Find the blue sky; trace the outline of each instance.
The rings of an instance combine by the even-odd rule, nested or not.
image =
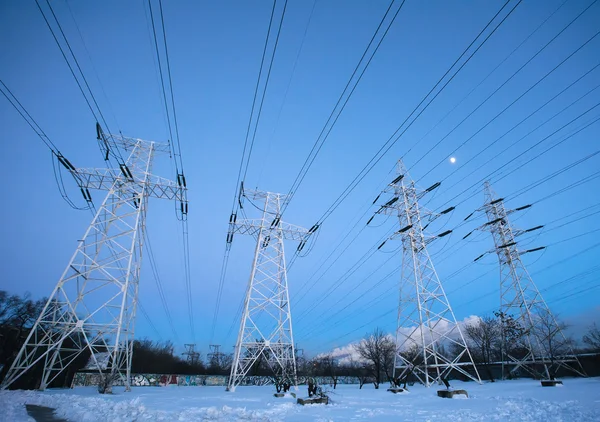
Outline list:
[[[395,327],[398,274],[382,279],[400,265],[399,243],[389,242],[342,283],[322,304],[315,305],[373,245],[398,223],[378,216],[327,270],[333,259],[318,268],[359,217],[366,213],[347,239],[351,240],[377,208],[370,203],[392,178],[394,163],[402,156],[412,176],[423,188],[443,179],[442,186],[425,201],[430,209],[458,205],[455,212],[430,227],[434,233],[454,228],[484,201],[480,179],[507,163],[503,176],[493,187],[510,208],[532,203],[599,171],[600,155],[594,156],[511,200],[510,195],[599,150],[600,108],[594,109],[526,153],[529,148],[598,103],[600,78],[599,59],[600,37],[596,37],[480,132],[481,128],[598,31],[600,5],[595,4],[462,124],[464,119],[591,2],[524,1],[325,223],[310,254],[295,263],[289,277],[296,340],[305,351],[313,354],[352,342],[377,326],[391,332]],[[272,2],[189,2],[177,1],[163,4],[185,169],[189,188],[191,265],[196,344],[207,351],[231,204]],[[289,223],[311,227],[503,4],[497,1],[427,2],[407,1],[284,216]],[[382,1],[316,1],[289,1],[245,186],[287,193],[389,3]],[[89,212],[72,210],[60,197],[55,186],[50,153],[3,97],[0,106],[3,138],[0,171],[5,184],[0,230],[0,289],[41,297],[50,293],[91,219]],[[54,8],[111,129],[134,137],[165,141],[168,137],[145,1],[55,2]],[[0,76],[67,158],[80,167],[104,166],[95,138],[95,123],[34,1],[0,2]],[[598,318],[598,221],[600,182],[597,178],[535,204],[529,211],[514,214],[514,225],[523,229],[559,220],[523,243],[523,249],[551,244],[545,252],[525,255],[523,260],[553,311],[578,328]],[[470,265],[474,258],[492,247],[492,238],[484,233],[462,241],[463,236],[482,222],[481,218],[459,228],[449,237],[432,243],[430,252],[458,319],[491,313],[499,302],[497,261],[492,255]],[[148,231],[171,311],[178,326],[175,339],[167,323],[147,261],[140,287],[140,300],[161,336],[181,344],[192,340],[188,327],[180,228],[170,204],[152,199],[148,215]],[[234,318],[247,284],[253,249],[251,238],[235,237],[214,341],[230,351],[240,322]],[[588,71],[586,76],[482,153],[483,149]],[[137,337],[159,338],[144,318],[138,318]],[[156,161],[155,172],[166,177],[174,177],[168,163]],[[510,57],[503,60],[553,12],[553,16]],[[586,125],[583,130],[539,156],[541,152]],[[78,202],[78,191],[73,183],[67,185]],[[93,197],[98,204],[104,194],[94,191]],[[290,256],[296,245],[286,246]]]

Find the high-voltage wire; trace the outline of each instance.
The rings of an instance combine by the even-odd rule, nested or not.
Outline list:
[[[566,88],[564,89],[558,94],[548,101],[541,107],[533,113],[532,113],[526,118],[521,121],[521,123],[525,121],[526,120],[546,105],[551,101],[559,96],[559,95],[563,93],[572,86],[580,80],[598,67],[598,64],[591,69],[586,72],[580,77]],[[584,96],[580,97],[577,101],[574,102],[569,106],[563,109],[562,111],[566,110],[568,108],[575,103],[595,90],[597,87],[587,92]],[[504,136],[508,134],[508,133],[516,128],[516,126],[510,130],[503,135],[494,142],[496,142]],[[533,32],[537,31],[541,25],[540,26]],[[447,204],[451,201],[449,201],[445,203]],[[551,16],[554,15],[555,11]],[[546,19],[544,22],[548,21]],[[531,36],[533,33],[529,35]],[[537,127],[541,127],[541,124],[540,126]],[[550,121],[550,120],[551,119],[547,120]],[[560,10],[560,5],[559,8]]]
[[[301,54],[303,50],[307,34],[313,17],[317,2],[317,0],[313,0],[313,2],[307,23],[301,39],[300,46],[296,55],[284,93],[282,101],[278,111],[277,116],[268,140],[266,159],[262,160],[257,182],[257,190],[260,183],[263,171],[268,162],[268,157],[269,157],[274,136],[278,128],[281,117],[293,79],[294,78]],[[290,266],[288,264],[288,271]]]
[[[160,300],[168,322],[175,340],[179,343],[179,337],[173,321],[172,316],[164,290],[162,281],[157,266],[152,247],[150,242],[150,238],[146,227],[145,236],[146,240],[145,244],[148,254],[148,258],[153,275],[157,288],[159,295]]]
[[[553,136],[567,127],[591,111],[598,107],[600,104],[599,102],[563,125],[531,146],[485,176],[476,181],[440,206],[440,209],[453,202],[458,198],[484,181],[489,179],[508,166],[516,159],[520,158],[526,153],[545,142]],[[550,146],[532,158],[520,165],[519,165],[517,169],[529,164],[533,160],[537,159],[557,146],[567,141],[579,133],[598,121],[600,117],[597,117],[563,138],[562,140],[555,144]],[[465,202],[476,195],[480,191],[478,189],[467,197],[456,203],[457,206]],[[496,182],[504,178],[513,173],[516,169],[514,169],[494,181]]]
[[[396,137],[402,128],[419,108],[435,90],[469,50],[483,34],[504,9],[509,4],[508,0],[502,7],[479,33],[456,60],[425,96],[384,144],[351,182],[337,199],[332,204],[319,220],[317,224],[321,225],[326,218],[328,218],[358,184],[364,178],[406,131],[445,88],[469,61],[516,8],[520,3],[520,1],[512,8],[462,64],[431,99],[406,128]],[[382,155],[380,154],[385,149]]]
[[[100,119],[99,120],[96,112],[92,106],[84,89],[60,42],[38,0],[36,0],[36,4],[58,47],[61,52],[62,56],[78,86],[96,122],[102,121],[106,129],[110,132],[109,127],[100,108],[75,55],[68,40],[65,35],[61,25],[56,16],[49,0],[45,0],[50,11],[75,64],[95,106]],[[125,162],[119,149],[113,141],[112,148],[106,146],[105,157],[106,161],[111,154],[121,167]]]
[[[420,162],[444,141],[449,136],[478,110],[485,104],[498,92],[540,54],[580,17],[595,3],[596,0],[581,12],[521,66],[483,101],[456,125],[443,137],[420,157],[411,167],[415,166]],[[470,141],[473,137],[479,133],[533,89],[540,83],[555,71],[596,37],[600,32],[598,32],[564,59],[552,69],[515,99],[499,113],[490,120],[470,137],[463,141],[461,145],[433,167],[434,168],[443,162]],[[431,169],[421,177],[427,176],[432,170]]]
[[[286,209],[305,177],[317,156],[358,85],[393,24],[404,4],[406,0],[403,0],[388,23],[381,37],[375,46],[368,59],[367,55],[372,46],[396,0],[392,0],[368,44],[342,92],[304,162],[289,191],[285,205],[282,210],[282,214]],[[354,78],[365,60],[364,66],[353,83]]]
[[[271,12],[263,49],[259,71],[255,87],[251,110],[249,117],[244,144],[237,175],[236,185],[231,208],[230,223],[237,218],[237,212],[240,208],[241,204],[241,198],[243,194],[243,183],[249,164],[255,137],[259,122],[263,104],[267,89],[271,71],[274,60],[277,47],[287,6],[287,0],[285,0],[282,13],[278,25],[276,38],[272,52],[270,55],[268,74],[261,95],[260,104],[257,105],[257,101],[267,54],[277,4],[277,0],[274,0]],[[232,236],[228,233],[221,269],[211,329],[210,343],[212,342],[219,312],[226,275],[228,266]],[[252,124],[255,120],[255,129],[253,133],[252,139],[250,139]],[[255,109],[259,110],[256,119],[255,118]],[[248,145],[250,140],[250,148]]]
[[[421,137],[416,141],[413,144],[403,155],[404,158],[411,152],[416,145],[418,145],[435,129],[455,110],[464,103],[464,101],[470,97],[472,93],[476,90],[497,70],[511,57],[536,33],[565,5],[568,0],[564,0],[546,19],[542,22],[516,47],[497,65],[474,87],[450,110],[440,119]]]
[[[493,268],[482,275],[475,278],[468,282],[463,283],[459,288],[449,291],[448,294],[453,293],[466,287],[481,279],[484,275],[492,273],[494,270]],[[476,263],[472,261],[467,264],[445,278],[447,280],[453,278],[475,264]],[[328,316],[327,319],[330,320],[340,314],[342,310],[355,303],[364,296],[359,296],[359,297],[343,308]],[[572,215],[586,210],[591,207],[588,207],[584,209],[552,221],[545,225],[549,225],[553,222],[560,221]],[[551,231],[560,227],[590,216],[597,213],[594,213],[589,215],[570,221],[560,226],[549,229],[546,231]],[[547,245],[549,246],[553,246],[567,241],[571,239],[562,239],[564,240]],[[383,293],[382,297],[397,287],[392,285],[392,288]],[[342,301],[340,299],[329,307],[331,309],[338,303]],[[528,188],[529,190],[540,185],[537,184]],[[306,338],[308,334],[303,334],[300,338]],[[373,289],[375,286],[370,286],[369,284],[368,289]],[[507,200],[513,196],[509,195],[505,198]],[[309,310],[313,310],[316,306],[309,308]],[[546,179],[544,183],[548,181],[551,179]],[[328,329],[322,332],[330,331]],[[376,286],[380,285],[380,281]],[[392,275],[390,274],[386,278]],[[365,262],[364,260],[361,265]],[[558,191],[559,193],[562,189]],[[581,235],[576,236],[580,237]],[[397,269],[393,271],[397,271]]]
[[[383,157],[396,143],[429,106],[433,102],[464,67],[489,39],[514,11],[523,0],[519,0],[512,8],[500,21],[448,79],[437,92],[421,109],[417,114],[419,109],[450,73],[471,48],[492,24],[508,4],[511,0],[508,0],[479,33],[418,104],[376,153],[359,172],[350,183],[334,201],[322,216],[317,224],[322,224],[323,221],[328,218],[366,176]],[[406,125],[405,124],[415,115],[411,122]]]
[[[490,148],[534,115],[568,90],[600,66],[600,63],[598,63],[551,98],[512,127],[507,131],[490,143],[486,145],[483,149],[469,159],[469,162],[472,162]],[[520,141],[524,139],[531,134],[548,123],[554,121],[555,118],[579,102],[599,88],[600,84],[593,87],[556,113],[534,128],[525,135],[504,148],[500,154],[515,146],[520,144]],[[485,162],[456,182],[452,186],[457,185],[491,162],[497,159],[497,154],[494,157],[489,159]],[[442,179],[442,183],[450,177],[457,173],[461,169],[467,167],[461,166]]]
[[[158,17],[160,21],[162,36],[162,45],[164,53],[166,72],[163,72],[163,66],[159,44],[154,12],[152,6],[152,0],[148,0],[153,39],[158,65],[161,86],[170,139],[169,145],[175,166],[177,182],[179,186],[187,187],[182,158],[181,145],[174,94],[168,46],[163,9],[162,0],[158,0],[159,4],[159,10]],[[189,232],[187,218],[188,207],[187,198],[185,194],[180,204],[175,203],[175,210],[177,218],[181,221],[183,255],[184,277],[189,324],[193,343],[195,336],[194,307],[191,280],[189,240]],[[167,84],[169,93],[171,108],[167,97]]]
[[[85,207],[78,207],[69,196],[65,187],[60,167],[57,163],[68,169],[74,168],[68,159],[62,155],[52,140],[47,135],[23,105],[1,79],[0,81],[1,86],[0,90],[7,100],[31,128],[50,151],[52,155],[53,172],[58,189],[61,196],[73,209],[80,210],[88,210],[93,203],[91,200],[86,200],[87,204]]]

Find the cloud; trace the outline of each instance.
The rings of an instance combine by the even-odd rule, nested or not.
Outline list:
[[[363,360],[358,354],[355,349],[355,345],[358,342],[353,342],[341,347],[338,347],[327,353],[322,353],[316,356],[318,358],[330,354],[341,364],[349,363],[351,360],[356,361],[361,361]],[[404,327],[400,329],[400,334],[399,343],[402,344],[405,339],[409,339],[405,344],[421,344],[421,333],[418,327]],[[458,322],[459,327],[464,336],[464,327],[467,325],[477,323],[481,318],[476,315],[471,315]],[[436,327],[436,332],[447,333],[450,329],[449,322],[441,320]],[[458,330],[455,329],[449,333],[449,338],[458,339]],[[393,340],[395,340],[395,333],[389,333],[388,336]],[[439,334],[436,338],[440,338]]]

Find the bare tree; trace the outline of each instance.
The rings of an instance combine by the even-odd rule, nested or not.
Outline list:
[[[589,328],[588,333],[583,336],[583,342],[589,346],[592,350],[596,352],[600,351],[600,330],[595,322]]]
[[[464,329],[472,356],[475,361],[482,364],[485,368],[489,378],[493,382],[495,381],[491,369],[491,363],[500,357],[501,341],[501,335],[502,329],[498,319],[490,316],[485,316],[480,318],[477,322],[471,324],[467,324]]]
[[[539,315],[538,316],[533,332],[542,348],[542,352],[549,358],[551,364],[547,374],[552,380],[555,375],[555,362],[557,358],[569,352],[573,344],[572,338],[565,337],[563,333],[567,326],[564,322],[559,321],[558,318],[548,311]]]
[[[384,375],[385,375],[388,381],[391,381],[391,375],[393,368],[394,357],[396,346],[393,340],[378,327],[373,332],[369,334],[357,344],[353,345],[358,353],[367,363],[367,367],[372,377],[375,388],[378,389]]]
[[[331,353],[320,357],[319,362],[323,372],[323,375],[330,378],[334,389],[336,389],[339,377],[338,363]]]

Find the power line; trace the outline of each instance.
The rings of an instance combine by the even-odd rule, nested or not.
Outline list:
[[[90,102],[86,93],[81,84],[77,75],[70,62],[49,21],[38,0],[36,0],[36,4],[44,19],[61,53],[85,100],[96,122],[102,121],[107,130],[110,132],[108,125],[83,72],[58,19],[49,1],[45,0],[50,11],[75,64],[86,87],[100,117],[99,119]],[[114,156],[120,165],[124,165],[124,161],[119,148],[114,141],[111,148],[107,148],[105,158],[107,160],[109,154]]]
[[[71,170],[75,168],[66,157],[63,156],[54,143],[47,135],[23,105],[16,97],[13,93],[5,84],[1,79],[0,81],[1,86],[0,90],[7,100],[31,128],[50,151],[52,155],[52,162],[54,178],[61,196],[73,209],[80,210],[84,210],[89,209],[93,202],[86,199],[87,205],[84,207],[77,206],[69,197],[62,178],[61,167],[56,165],[59,163],[70,171],[70,174],[79,182],[79,178],[69,170]]]
[[[292,184],[281,212],[283,214],[309,170],[344,109],[362,78],[389,31],[405,2],[403,0],[391,19],[382,35],[352,87],[350,88],[353,80],[360,68],[393,6],[396,0],[392,0],[389,5],[376,30],[370,40],[361,57],[338,99],[326,122],[314,143],[297,176]],[[348,96],[344,99],[344,97],[349,90]]]
[[[451,134],[479,109],[485,104],[499,91],[540,54],[580,17],[598,0],[594,0],[588,7],[581,12],[572,20],[557,34],[540,49],[497,88],[482,102],[455,126],[420,158],[415,162],[411,168],[419,163],[446,139]],[[555,71],[596,37],[600,32],[598,32],[564,59],[551,70],[514,100],[499,113],[481,128],[468,138],[458,147],[421,177],[427,176],[432,170],[465,145],[476,135],[480,132],[528,93]]]
[[[147,242],[145,244],[151,269],[153,274],[159,295],[160,300],[175,340],[179,343],[179,337],[176,330],[168,304],[159,272],[157,266],[152,247],[150,242],[150,238],[146,227],[145,237]]]
[[[330,206],[319,220],[319,224],[329,217],[345,199],[393,146],[441,93],[487,41],[515,10],[522,0],[519,0],[515,6],[507,13],[478,46],[443,85],[439,90],[418,113],[417,111],[442,82],[446,77],[467,53],[470,49],[492,24],[508,4],[511,0],[507,0],[504,4],[461,54],[417,105],[396,130],[380,148]],[[404,126],[416,112],[417,114],[411,122],[405,127]]]
[[[264,84],[258,109],[253,135],[248,148],[252,125],[255,115],[264,66],[270,39],[271,39],[271,30],[274,22],[277,0],[274,0],[270,16],[267,33],[265,39],[258,76],[255,87],[252,105],[247,127],[242,154],[240,161],[237,177],[230,218],[230,225],[237,217],[237,212],[241,206],[241,197],[243,193],[242,186],[247,172],[256,134],[272,68],[274,61],[287,5],[287,0],[285,1],[277,29],[277,33],[272,52],[270,55],[270,61],[265,83]],[[212,342],[217,321],[228,266],[231,243],[233,237],[233,233],[228,233],[225,250],[223,258],[212,324],[210,342]],[[249,154],[246,156],[247,149]]]

